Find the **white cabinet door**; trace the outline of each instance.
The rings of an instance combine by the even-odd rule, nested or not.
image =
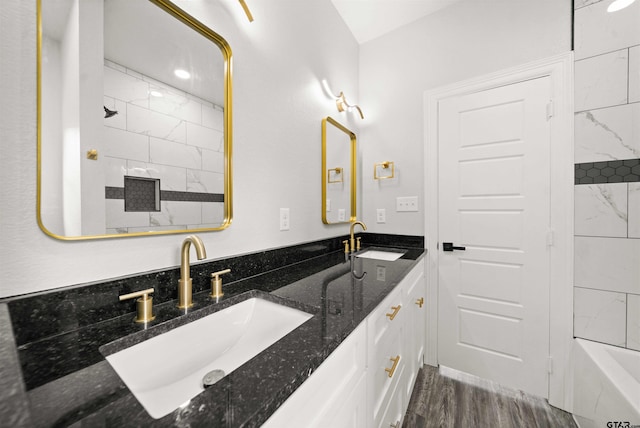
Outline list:
[[[361,392],[362,400],[351,394],[359,388],[366,389],[361,383],[366,369],[366,356],[367,346],[366,323],[362,323],[345,340],[289,398],[264,424],[262,428],[280,428],[319,427],[334,426],[329,422],[337,419],[336,410],[350,419],[362,420],[364,408],[361,401],[366,400],[366,394]],[[352,427],[365,426],[364,423]]]
[[[400,368],[401,372],[397,373],[399,380],[395,386],[392,394],[390,394],[390,398],[386,404],[386,409],[375,426],[378,428],[400,428],[405,415],[409,400],[403,393],[403,390],[407,384],[412,384],[409,373],[408,364]]]
[[[411,395],[414,382],[417,376],[418,371],[423,365],[426,337],[426,314],[427,306],[425,302],[426,292],[426,286],[424,270],[424,263],[420,262],[418,266],[408,275],[405,289],[408,315],[407,337],[405,341],[406,347],[406,352],[409,357],[408,368],[408,382],[405,389],[405,395],[408,401]]]
[[[325,418],[322,418],[322,423],[315,425],[320,427],[343,428],[368,428],[368,423],[367,425],[366,376],[363,372],[360,379],[350,394],[345,394],[346,396],[342,400],[338,400],[336,409],[328,413]]]
[[[368,327],[368,344],[369,350],[367,371],[368,383],[368,391],[369,415],[371,419],[371,426],[378,426],[398,383],[399,376],[406,366],[405,337],[406,320],[408,315],[402,295],[402,288],[398,285],[367,318]]]

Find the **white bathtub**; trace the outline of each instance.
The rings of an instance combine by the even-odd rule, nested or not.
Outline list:
[[[575,339],[574,348],[574,403],[573,414],[581,428],[599,428],[640,425],[640,352],[581,339]],[[617,426],[615,422],[625,422]]]

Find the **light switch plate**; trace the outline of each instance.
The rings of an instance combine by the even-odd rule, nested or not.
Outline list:
[[[397,200],[396,212],[418,212],[418,196],[411,196],[409,197],[397,197],[396,202]]]

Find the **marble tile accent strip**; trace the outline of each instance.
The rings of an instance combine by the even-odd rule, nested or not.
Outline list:
[[[621,160],[597,162],[591,162],[575,164],[574,181],[574,185],[605,183],[640,182],[640,159],[628,159],[626,160]]]
[[[640,260],[640,240],[634,239],[598,237],[586,237],[576,236],[574,240],[575,258],[575,285],[581,287],[635,294],[640,294],[640,269],[638,269],[638,260]]]
[[[628,49],[621,50],[581,60],[575,62],[575,112],[614,106],[627,103],[628,63]]]
[[[160,200],[167,201],[199,202],[224,202],[224,194],[197,192],[190,192],[172,191],[160,190]],[[120,187],[105,186],[105,199],[125,199],[124,188]]]
[[[638,45],[629,49],[629,102],[632,103],[636,102],[640,102],[640,45]],[[636,124],[638,121],[636,118]],[[638,118],[637,114],[635,117]],[[640,30],[636,31],[640,32]]]
[[[613,292],[574,287],[574,336],[617,346],[625,347],[626,342],[626,294]]]
[[[628,183],[628,238],[640,238],[640,183]]]
[[[580,8],[585,7],[598,2],[602,1],[604,0],[575,0],[574,3],[574,10],[576,10]]]
[[[640,44],[640,27],[638,23],[640,19],[640,3],[636,2],[622,11],[615,13],[608,13],[607,8],[612,1],[600,1],[589,5],[589,7],[576,8],[574,19],[574,30],[575,58],[580,59]],[[587,0],[576,0],[576,6],[585,3],[591,3]]]
[[[6,304],[0,302],[0,361],[3,361],[0,365],[0,415],[3,415],[0,425],[10,427],[28,427],[32,426],[29,414],[28,403],[24,385],[20,376],[20,366],[15,346],[14,337],[11,328],[11,321],[8,308]]]
[[[640,351],[640,295],[628,294],[627,297],[627,338],[626,348],[632,349]]]
[[[575,114],[575,163],[583,163],[640,158],[640,119],[640,103],[634,103],[599,109],[585,111]]]
[[[575,223],[574,230],[576,236],[599,236],[627,238],[628,215],[627,210],[627,183],[614,183],[612,184],[598,184],[574,186],[575,202]]]

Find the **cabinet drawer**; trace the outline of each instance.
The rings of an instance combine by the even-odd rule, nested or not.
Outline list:
[[[384,412],[380,412],[380,416],[374,419],[374,427],[383,428],[398,428],[401,426],[406,410],[408,403],[403,393],[403,388],[408,382],[408,367],[404,366],[398,374],[398,381],[394,387],[390,392],[388,399],[385,404]]]
[[[375,422],[385,409],[392,393],[396,390],[400,379],[407,366],[408,360],[403,348],[403,334],[404,326],[399,324],[397,328],[390,330],[384,339],[379,342],[380,346],[370,352],[370,363],[367,370],[369,382],[369,403],[371,403],[370,410]]]
[[[404,321],[407,310],[404,306],[402,295],[402,288],[396,287],[371,314],[368,318],[368,330],[369,347],[375,353],[380,345],[392,335],[397,335],[400,328]]]

